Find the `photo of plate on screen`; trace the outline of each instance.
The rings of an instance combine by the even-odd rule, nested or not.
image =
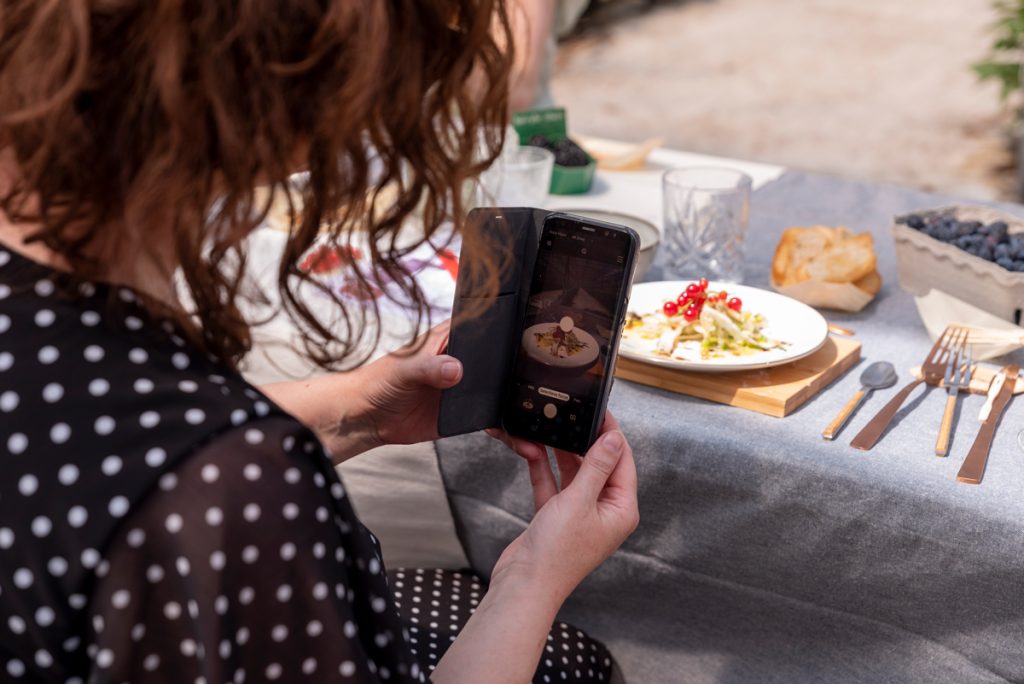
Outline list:
[[[728,283],[709,282],[704,278],[694,282],[675,281],[639,284],[633,288],[619,352],[622,356],[651,364],[692,371],[717,372],[758,369],[788,363],[812,354],[824,344],[827,338],[827,323],[819,313],[807,305],[780,294],[756,288]]]
[[[585,370],[596,361],[600,350],[598,342],[591,334],[576,326],[572,316],[563,316],[559,321],[535,324],[524,330],[522,341],[523,350],[531,360],[553,368]]]

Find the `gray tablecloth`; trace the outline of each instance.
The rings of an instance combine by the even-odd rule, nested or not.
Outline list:
[[[849,439],[897,389],[876,393],[836,443],[823,442],[819,432],[856,389],[860,365],[789,417],[779,419],[619,381],[610,402],[633,446],[639,467],[641,526],[618,553],[583,584],[565,606],[562,617],[583,626],[608,643],[630,682],[845,682],[1024,681],[1024,456],[1014,444],[1023,424],[1020,403],[1010,405],[996,438],[984,482],[979,487],[956,483],[955,474],[976,433],[982,396],[964,399],[950,458],[931,455],[945,397],[936,391],[924,395],[871,453],[849,448]],[[770,255],[783,228],[793,225],[836,224],[874,233],[885,285],[878,298],[861,313],[829,317],[856,330],[866,360],[892,360],[904,380],[931,346],[910,297],[899,289],[889,228],[893,214],[950,202],[945,198],[894,187],[850,182],[824,176],[792,172],[754,193],[750,227],[747,284],[767,286]],[[522,530],[532,514],[528,478],[519,459],[479,434],[439,442],[442,471],[462,540],[474,567],[486,576],[504,546]]]

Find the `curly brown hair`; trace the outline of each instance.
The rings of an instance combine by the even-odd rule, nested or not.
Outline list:
[[[325,368],[363,362],[366,335],[380,335],[377,305],[349,310],[333,295],[344,320],[339,327],[319,319],[296,293],[305,282],[330,292],[299,268],[299,260],[323,231],[340,244],[357,231],[367,231],[372,269],[349,263],[363,286],[382,275],[401,287],[395,298],[415,312],[418,326],[429,315],[424,296],[399,258],[432,237],[446,220],[463,227],[463,186],[491,162],[503,144],[511,44],[505,0],[0,0],[0,145],[13,150],[18,178],[0,202],[10,220],[39,223],[27,240],[39,241],[64,258],[73,274],[84,279],[105,279],[116,263],[171,280],[180,269],[184,292],[168,308],[201,348],[232,364],[251,346],[250,324],[236,306],[240,298],[261,296],[243,286],[246,237],[266,218],[274,193],[290,193],[289,177],[300,168],[309,173],[301,188],[301,212],[293,207],[284,257],[276,277],[282,307],[303,330],[307,356]],[[415,211],[422,216],[424,236],[404,245],[397,238],[402,223]],[[478,250],[479,239],[467,230],[463,250]],[[499,266],[482,254],[476,261],[487,272]],[[382,208],[375,200],[386,189],[395,199]]]

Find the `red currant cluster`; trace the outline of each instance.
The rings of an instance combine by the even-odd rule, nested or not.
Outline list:
[[[666,301],[663,306],[663,311],[666,316],[673,317],[681,313],[687,322],[692,322],[699,317],[705,303],[723,303],[732,311],[741,312],[742,302],[738,297],[729,298],[726,291],[708,292],[708,282],[707,278],[701,278],[698,282],[690,283],[685,290],[674,300]]]

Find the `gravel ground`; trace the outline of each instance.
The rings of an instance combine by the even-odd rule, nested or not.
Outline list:
[[[700,152],[771,162],[812,170],[982,198],[1011,198],[1014,184],[1005,137],[1007,115],[999,104],[997,86],[979,83],[968,66],[986,53],[993,14],[989,0],[695,0],[669,3],[586,30],[562,44],[553,82],[554,97],[568,108],[573,131],[634,141],[662,136],[670,146]]]

